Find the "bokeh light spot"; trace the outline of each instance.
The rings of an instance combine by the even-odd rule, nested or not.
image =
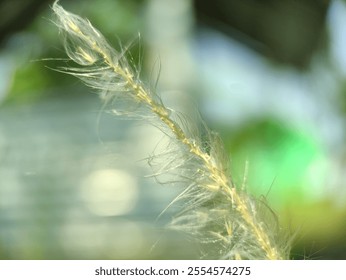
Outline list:
[[[136,180],[130,175],[124,171],[118,170],[105,169],[96,171],[89,175],[82,183],[81,194],[89,209],[95,214],[103,216],[123,215],[131,211],[134,207],[136,203],[138,195],[138,189]]]

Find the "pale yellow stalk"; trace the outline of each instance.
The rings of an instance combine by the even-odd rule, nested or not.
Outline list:
[[[257,216],[257,212],[253,209],[255,204],[251,198],[242,190],[238,190],[232,183],[229,175],[226,170],[216,157],[211,155],[202,148],[195,139],[189,138],[181,127],[170,115],[170,110],[165,107],[163,103],[154,98],[152,93],[145,88],[141,82],[135,76],[134,72],[123,57],[118,57],[116,52],[109,47],[103,37],[97,30],[93,28],[89,22],[82,19],[77,16],[67,12],[55,1],[53,8],[60,21],[58,24],[60,28],[66,32],[67,36],[72,36],[73,46],[67,46],[67,51],[70,57],[76,62],[82,65],[93,65],[97,63],[113,73],[116,78],[125,94],[130,94],[136,102],[140,103],[149,108],[168,129],[178,142],[185,146],[186,150],[201,164],[202,168],[195,170],[196,176],[206,177],[205,184],[201,185],[195,184],[198,188],[203,188],[203,192],[208,193],[218,193],[222,194],[225,205],[224,210],[225,214],[224,229],[220,232],[214,231],[209,232],[218,240],[222,240],[226,244],[231,244],[233,239],[234,230],[232,226],[232,217],[227,217],[228,213],[232,213],[230,209],[234,209],[238,213],[241,220],[241,225],[249,236],[253,236],[265,259],[282,259],[287,258],[287,253],[285,249],[278,249],[275,238],[268,235],[268,227],[264,227],[261,220]],[[98,77],[100,71],[95,69],[95,73],[88,74],[73,72],[71,73],[84,79]],[[242,254],[237,252],[231,255],[236,259],[242,258]],[[86,83],[94,83],[95,79],[91,81]],[[94,87],[101,87],[98,83]]]

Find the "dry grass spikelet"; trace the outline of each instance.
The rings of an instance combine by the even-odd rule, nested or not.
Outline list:
[[[73,75],[98,92],[101,98],[106,100],[114,106],[114,112],[125,114],[129,116],[140,116],[162,130],[169,138],[169,143],[166,152],[151,158],[150,164],[160,163],[156,172],[157,176],[167,172],[174,175],[174,181],[179,181],[185,185],[185,189],[173,202],[179,201],[183,208],[173,219],[169,227],[173,229],[184,231],[193,236],[202,243],[206,245],[204,255],[209,258],[226,259],[287,259],[289,255],[289,245],[287,239],[282,237],[282,233],[275,216],[265,202],[251,197],[243,188],[239,188],[232,183],[228,164],[229,160],[223,148],[222,142],[216,133],[212,132],[204,125],[199,130],[182,115],[166,107],[154,90],[147,88],[141,80],[136,67],[130,64],[126,58],[123,50],[117,51],[111,47],[101,33],[92,26],[90,22],[63,9],[56,0],[52,8],[57,17],[56,23],[64,37],[64,43],[67,55],[80,66],[60,68],[60,71]],[[137,108],[136,112],[127,108]]]

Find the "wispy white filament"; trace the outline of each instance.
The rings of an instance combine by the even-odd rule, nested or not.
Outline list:
[[[233,185],[229,171],[227,154],[223,149],[223,145],[218,135],[211,131],[203,124],[199,130],[196,124],[190,122],[182,115],[174,112],[166,107],[154,90],[147,88],[140,78],[138,73],[125,57],[124,52],[114,50],[107,42],[103,35],[92,26],[90,22],[64,10],[56,1],[53,6],[53,10],[57,16],[57,24],[64,36],[67,55],[81,67],[64,68],[61,70],[79,78],[89,86],[97,90],[102,98],[111,103],[116,113],[121,113],[131,116],[141,116],[162,130],[170,139],[166,152],[149,158],[149,164],[156,168],[156,175],[170,173],[173,181],[179,181],[187,187],[173,202],[180,201],[182,209],[171,222],[170,228],[187,232],[205,245],[203,255],[208,258],[233,259],[288,259],[289,245],[286,239],[280,239],[281,232],[274,214],[264,202],[253,198],[244,190]]]

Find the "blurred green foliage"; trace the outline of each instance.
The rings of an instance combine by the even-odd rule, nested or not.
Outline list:
[[[246,177],[248,188],[257,196],[265,195],[272,206],[278,210],[294,199],[298,199],[302,201],[308,198],[311,194],[307,187],[303,185],[308,183],[305,177],[309,167],[320,155],[322,151],[313,136],[288,127],[283,123],[276,122],[274,119],[259,121],[255,121],[241,127],[240,131],[233,131],[227,138],[227,148],[230,152],[232,161],[232,165],[235,169],[235,174],[244,174],[245,162],[249,161],[248,173],[243,175]],[[238,184],[242,184],[241,180]]]

